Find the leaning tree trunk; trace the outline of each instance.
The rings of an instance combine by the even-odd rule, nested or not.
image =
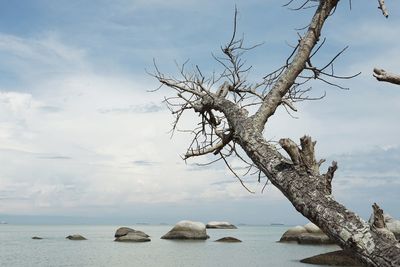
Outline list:
[[[384,224],[375,223],[371,226],[357,215],[333,199],[331,188],[331,183],[336,167],[336,162],[333,162],[327,173],[322,175],[318,172],[320,163],[315,159],[314,148],[316,142],[312,142],[311,138],[307,136],[301,137],[301,149],[291,139],[281,139],[280,143],[290,156],[291,160],[284,158],[271,144],[267,142],[258,128],[254,117],[247,117],[247,113],[239,109],[230,101],[222,99],[216,102],[213,98],[213,103],[217,105],[219,110],[227,115],[230,124],[234,131],[233,140],[241,146],[248,156],[268,178],[288,199],[299,212],[322,229],[328,236],[344,249],[351,252],[367,266],[381,267],[392,266],[400,266],[400,243],[395,239],[393,234],[386,229]],[[202,103],[208,105],[205,99]]]
[[[273,151],[268,143],[258,134],[247,135],[244,129],[245,141],[239,135],[237,141],[256,165],[265,173],[273,184],[280,189],[298,211],[318,226],[333,240],[344,249],[352,252],[367,266],[400,266],[400,244],[391,233],[387,233],[384,227],[371,226],[354,213],[335,201],[331,194],[331,179],[334,173],[329,171],[324,175],[320,175],[318,171],[319,167],[314,157],[313,150],[314,144],[309,137],[302,137],[302,149],[298,151],[299,158],[292,158],[292,162],[299,162],[295,164],[286,163]],[[335,169],[335,162],[329,170]],[[313,160],[308,162],[307,158]],[[298,149],[296,145],[293,149]]]
[[[238,154],[234,144],[238,144],[257,167],[288,199],[299,212],[322,229],[328,236],[344,249],[350,251],[367,266],[381,267],[392,266],[400,266],[400,244],[386,228],[380,208],[374,206],[375,221],[371,226],[354,213],[333,199],[331,184],[337,165],[334,161],[325,174],[320,174],[319,168],[323,161],[317,161],[314,152],[315,143],[307,135],[300,139],[300,147],[290,139],[281,139],[279,143],[289,156],[289,160],[262,136],[268,129],[268,120],[280,105],[297,111],[293,104],[297,100],[304,100],[304,91],[297,89],[305,82],[296,82],[299,77],[307,80],[320,79],[321,75],[338,77],[332,74],[326,73],[325,69],[331,66],[334,59],[324,67],[318,68],[312,65],[311,60],[320,47],[313,50],[318,42],[325,21],[335,9],[340,0],[321,0],[306,33],[299,40],[298,44],[284,66],[272,74],[271,80],[265,77],[263,83],[252,85],[246,84],[243,66],[240,56],[246,49],[242,47],[243,40],[235,40],[235,32],[231,41],[223,50],[226,59],[216,59],[226,68],[220,78],[207,80],[196,66],[196,73],[186,74],[183,65],[181,71],[182,79],[167,77],[156,68],[155,77],[163,84],[177,91],[177,96],[165,99],[169,108],[176,117],[174,128],[184,112],[191,110],[199,114],[201,119],[200,126],[188,132],[194,133],[194,138],[184,158],[206,155],[210,153],[220,156],[230,168],[225,158],[233,154]],[[250,117],[245,102],[250,96],[259,101],[259,107],[256,113]],[[214,88],[218,80],[227,79],[216,92]],[[375,77],[383,80],[386,73],[378,70]],[[312,76],[306,77],[304,71],[311,72]],[[202,135],[205,140],[198,140]],[[229,150],[224,154],[223,149]]]

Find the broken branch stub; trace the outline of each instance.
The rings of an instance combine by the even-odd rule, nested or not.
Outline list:
[[[376,228],[380,229],[382,228],[386,228],[386,224],[384,218],[383,211],[375,202],[372,206],[373,210],[373,221],[372,225]]]
[[[338,166],[336,161],[333,161],[331,166],[328,169],[327,173],[325,174],[326,180],[326,190],[329,195],[333,194],[332,193],[332,182],[334,175],[335,171],[337,170]]]
[[[301,148],[299,148],[295,142],[288,138],[280,139],[279,143],[283,149],[287,152],[292,161],[295,166],[298,166],[304,169],[311,174],[315,175],[319,175],[319,167],[322,161],[317,162],[315,157],[314,148],[317,141],[312,141],[311,137],[304,135],[300,140]]]
[[[374,68],[373,73],[373,75],[378,81],[382,81],[391,83],[395,84],[400,85],[400,75],[395,74],[387,72],[386,71],[382,69]]]

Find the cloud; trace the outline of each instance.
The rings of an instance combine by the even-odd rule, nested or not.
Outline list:
[[[62,73],[69,73],[82,71],[88,67],[85,64],[85,54],[84,50],[71,47],[64,44],[59,40],[56,34],[49,33],[42,37],[36,37],[26,38],[8,34],[0,33],[0,57],[3,59],[0,65],[7,73],[12,74],[15,79],[27,82],[32,77],[43,77],[50,74],[55,75]],[[24,76],[19,74],[24,72]]]
[[[162,105],[158,105],[154,103],[146,103],[148,104],[133,105],[123,108],[103,108],[99,109],[99,112],[104,114],[113,113],[117,113],[115,114],[122,113],[148,113],[157,112],[162,110],[166,108]]]
[[[398,164],[400,157],[400,146],[394,146],[390,147],[377,147],[361,151],[331,156],[328,161],[334,159],[338,161],[339,167],[335,175],[333,182],[333,191],[336,198],[350,208],[360,212],[363,217],[367,218],[371,212],[370,206],[375,202],[379,203],[385,211],[386,208],[391,213],[396,214],[400,213],[398,206],[392,204],[400,200],[398,194],[400,187],[400,170]]]
[[[132,162],[134,165],[145,166],[152,166],[157,164],[159,163],[151,161],[143,160],[136,160]]]
[[[66,156],[41,156],[37,158],[42,159],[58,160],[69,160],[73,158]]]
[[[62,109],[60,107],[50,106],[41,106],[40,109],[41,111],[49,113],[56,113],[61,111]]]

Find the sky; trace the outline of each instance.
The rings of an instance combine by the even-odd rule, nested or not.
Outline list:
[[[220,53],[220,47],[230,40],[235,4],[238,9],[238,31],[249,45],[263,43],[245,56],[248,64],[253,66],[248,79],[256,81],[269,72],[281,66],[291,51],[290,45],[296,43],[301,28],[308,24],[314,10],[293,11],[283,7],[281,1],[250,0],[246,1],[142,0],[29,0],[0,0],[0,220],[29,223],[64,222],[116,223],[159,222],[173,223],[183,219],[204,221],[225,220],[237,223],[265,224],[272,223],[300,224],[306,222],[277,189],[269,185],[261,192],[263,185],[256,182],[256,176],[246,179],[247,185],[257,193],[249,194],[223,164],[201,167],[195,164],[212,158],[195,159],[185,162],[181,159],[190,140],[186,133],[176,133],[172,138],[169,132],[173,118],[161,100],[172,93],[166,88],[152,92],[159,84],[148,72],[154,71],[153,59],[165,74],[177,74],[176,62],[197,65],[207,74],[221,69],[211,56]],[[387,1],[390,16],[386,20],[377,8],[376,1],[353,0],[350,10],[349,1],[341,1],[335,13],[327,22],[322,35],[328,39],[313,63],[322,65],[345,46],[350,46],[335,64],[337,73],[347,75],[362,72],[357,78],[337,82],[351,90],[343,90],[321,83],[313,83],[313,95],[327,94],[323,100],[299,103],[295,119],[280,109],[266,127],[265,137],[272,140],[288,137],[297,140],[306,133],[318,141],[317,157],[338,161],[339,167],[333,182],[333,191],[336,199],[366,219],[371,212],[371,205],[375,202],[394,217],[400,218],[400,123],[400,87],[378,82],[372,77],[372,68],[377,67],[400,73],[400,46],[397,41],[400,31],[400,6]],[[195,116],[186,118],[182,125],[193,120]]]

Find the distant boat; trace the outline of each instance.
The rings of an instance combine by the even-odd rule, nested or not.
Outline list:
[[[9,224],[5,221],[0,221],[0,224]]]

